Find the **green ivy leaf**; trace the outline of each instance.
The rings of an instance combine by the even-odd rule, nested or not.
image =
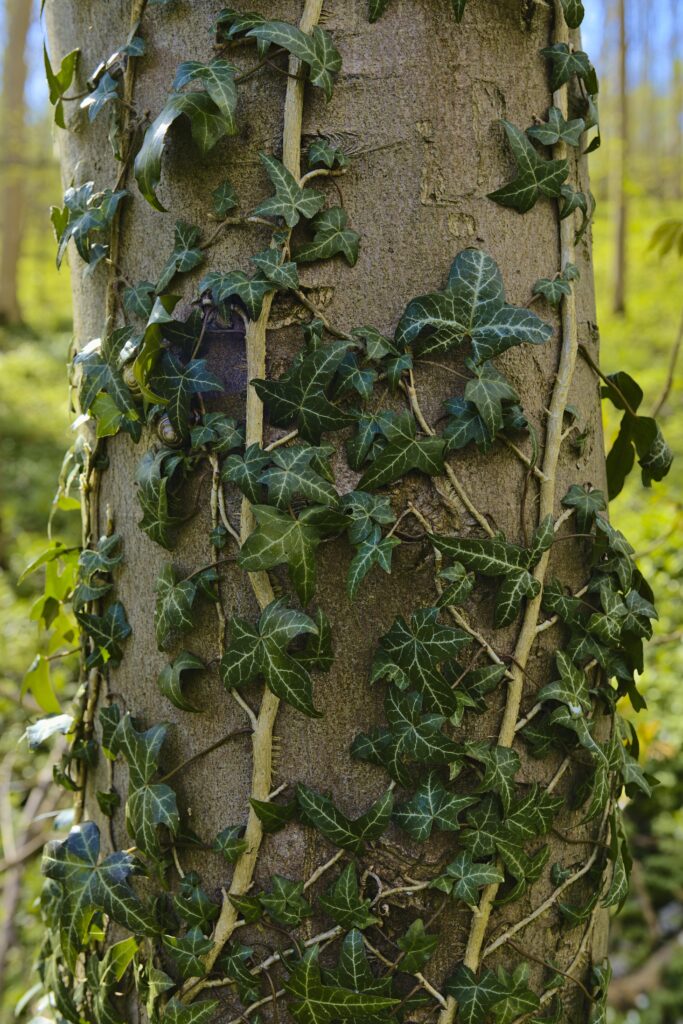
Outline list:
[[[182,455],[171,449],[162,448],[157,451],[151,450],[144,455],[138,466],[136,481],[138,488],[137,493],[143,516],[138,525],[154,542],[167,549],[174,547],[176,531],[184,520],[181,503],[177,492],[180,475],[178,471],[182,465]]]
[[[549,109],[547,122],[538,122],[527,130],[527,135],[544,146],[554,146],[560,141],[577,148],[580,144],[581,136],[586,127],[583,119],[579,118],[568,121],[564,118],[559,108],[552,105]],[[574,2],[574,0],[563,0],[563,2]]]
[[[316,25],[310,34],[306,34],[296,27],[286,22],[268,21],[254,27],[246,34],[250,37],[283,48],[308,66],[310,82],[324,90],[327,100],[331,98],[335,76],[342,68],[341,58],[333,43],[329,34]]]
[[[560,650],[556,654],[556,662],[560,675],[560,679],[551,682],[542,687],[537,696],[537,701],[554,700],[566,705],[572,717],[579,717],[588,713],[591,707],[589,695],[588,681],[585,672],[575,666],[566,653]]]
[[[490,1018],[491,1011],[504,995],[504,989],[494,973],[488,969],[483,970],[478,978],[471,970],[462,963],[447,980],[444,989],[445,993],[455,998],[458,1005],[458,1024],[485,1024]]]
[[[142,145],[135,158],[134,172],[141,194],[156,209],[164,213],[165,209],[157,197],[156,191],[161,179],[161,165],[162,155],[169,128],[180,116],[186,116],[190,122],[193,140],[203,154],[208,153],[218,141],[226,135],[234,135],[237,129],[234,117],[227,118],[207,92],[194,91],[187,93],[172,93],[161,111],[145,133]]]
[[[127,619],[125,610],[121,602],[117,601],[109,606],[103,615],[91,614],[80,611],[76,613],[78,621],[84,631],[93,641],[95,648],[88,656],[86,660],[86,667],[103,667],[109,664],[115,667],[120,663],[123,655],[122,644],[130,635],[132,631]]]
[[[501,373],[488,361],[478,366],[472,364],[471,368],[476,374],[475,378],[467,382],[464,391],[464,398],[475,406],[488,434],[489,440],[493,440],[498,432],[503,428],[504,419],[503,412],[503,402],[519,403],[519,397],[515,389]]]
[[[566,43],[558,43],[540,50],[541,55],[549,61],[551,66],[550,79],[550,88],[554,92],[566,84],[574,74],[587,83],[594,77],[594,71],[587,54],[582,51],[572,51]],[[597,89],[588,88],[589,93],[595,93]]]
[[[299,248],[294,256],[298,263],[302,263],[331,258],[338,254],[343,255],[349,266],[354,267],[358,261],[360,237],[358,233],[348,228],[348,214],[340,207],[333,207],[317,214],[311,225],[314,235],[313,240]]]
[[[157,597],[154,616],[156,638],[159,650],[167,650],[176,634],[188,632],[194,625],[193,608],[200,584],[204,578],[209,582],[215,579],[215,571],[209,570],[192,578],[177,580],[172,564],[166,563],[157,581],[156,590]]]
[[[166,413],[178,435],[185,440],[189,435],[189,421],[193,396],[204,393],[222,391],[222,386],[215,376],[206,369],[206,361],[199,359],[192,359],[184,366],[170,352],[164,352],[159,365],[152,378],[151,385],[164,403]]]
[[[529,973],[529,967],[527,963],[520,963],[510,975],[503,966],[498,969],[498,980],[503,991],[503,995],[493,1008],[496,1024],[511,1024],[521,1017],[527,1017],[540,1008],[540,999],[529,987],[528,983]]]
[[[397,945],[404,952],[399,962],[399,969],[405,973],[414,974],[421,971],[431,958],[436,950],[439,940],[438,934],[427,934],[423,920],[418,917],[410,926],[407,932],[398,939]]]
[[[229,212],[237,206],[239,201],[236,191],[229,181],[225,180],[211,193],[213,201],[213,207],[214,211],[218,217],[223,218],[227,216]]]
[[[299,926],[304,918],[312,915],[312,908],[303,895],[304,882],[295,882],[276,874],[272,878],[272,892],[265,894],[260,894],[259,899],[263,908],[274,921],[284,927],[294,928]]]
[[[183,694],[183,673],[204,670],[205,666],[202,660],[190,652],[186,651],[181,651],[171,664],[164,667],[158,677],[158,684],[160,692],[176,707],[187,712],[196,713],[200,710],[192,704]]]
[[[297,807],[296,801],[285,804],[277,804],[271,801],[262,801],[250,797],[250,804],[262,825],[264,833],[269,834],[279,831],[296,816]]]
[[[315,590],[316,572],[315,552],[322,538],[320,532],[306,521],[302,515],[298,519],[287,513],[262,505],[255,505],[252,509],[257,525],[242,547],[238,559],[239,565],[248,572],[256,572],[269,569],[281,564],[287,564],[291,580],[302,603],[307,604],[312,598]]]
[[[253,212],[253,216],[270,217],[282,217],[290,228],[296,226],[301,216],[310,220],[324,205],[324,196],[315,190],[301,187],[291,172],[278,160],[261,152],[260,158],[275,189],[275,195],[261,202]]]
[[[284,987],[290,997],[290,1010],[298,1024],[328,1024],[333,1020],[355,1020],[374,1017],[398,1004],[397,999],[364,991],[357,992],[344,987],[323,984],[318,960],[319,948],[315,946],[309,949],[293,969]]]
[[[349,342],[337,341],[310,352],[277,380],[253,380],[251,383],[259,397],[267,405],[272,423],[279,426],[288,426],[296,424],[302,438],[314,444],[318,444],[322,433],[338,430],[353,423],[354,416],[342,410],[331,402],[326,393],[349,347]]]
[[[226,274],[212,270],[201,279],[200,286],[200,292],[209,292],[215,303],[219,304],[235,298],[239,299],[243,304],[252,320],[257,320],[260,315],[265,296],[276,289],[274,283],[260,273],[251,278],[242,271],[236,271]]]
[[[583,3],[579,0],[561,0],[565,20],[569,28],[574,29],[578,28],[582,23],[585,13]]]
[[[337,506],[339,499],[334,485],[320,474],[320,469],[326,469],[328,476],[330,472],[326,462],[333,450],[331,447],[319,448],[301,445],[296,445],[291,447],[277,449],[271,456],[274,465],[267,470],[259,480],[267,487],[269,502],[280,509],[288,509],[294,497],[298,495],[312,502],[324,505]]]
[[[200,928],[196,927],[189,930],[184,936],[166,935],[162,937],[163,944],[181,979],[185,980],[192,977],[204,977],[206,970],[202,958],[210,951],[213,945],[211,938],[205,936]]]
[[[397,327],[396,342],[399,346],[411,345],[419,355],[442,353],[471,339],[474,359],[479,362],[492,358],[514,345],[522,343],[541,344],[551,336],[552,328],[539,319],[532,311],[506,304],[502,278],[496,262],[481,250],[469,249],[461,252],[453,262],[445,291],[422,296],[409,304]]]
[[[313,704],[312,684],[308,670],[286,651],[289,643],[299,635],[316,632],[317,628],[314,622],[303,613],[286,608],[282,599],[270,604],[261,615],[257,631],[242,619],[233,619],[231,625],[231,643],[221,662],[221,674],[224,684],[229,688],[235,688],[246,684],[259,677],[263,678],[272,692],[305,714],[314,717],[320,717]]]
[[[336,881],[318,901],[321,908],[330,915],[337,925],[346,930],[355,929],[364,929],[378,922],[378,918],[370,912],[371,901],[360,897],[356,868],[350,862]]]
[[[282,253],[272,247],[249,257],[267,279],[283,290],[297,290],[301,287],[296,263],[291,261],[282,262]]]
[[[232,455],[224,462],[221,474],[223,480],[235,484],[253,505],[261,504],[263,497],[263,488],[260,482],[264,471],[271,461],[271,454],[264,453],[258,444],[251,444],[246,448],[244,456]]]
[[[239,858],[248,848],[248,842],[243,838],[244,828],[241,826],[228,826],[218,834],[212,846],[216,851],[221,853],[230,864],[234,864]]]
[[[571,285],[559,275],[552,279],[544,278],[538,279],[534,284],[532,289],[533,295],[540,295],[551,305],[556,307],[560,305],[563,297],[571,295]]]
[[[233,135],[237,133],[236,109],[237,105],[237,87],[235,81],[235,75],[238,69],[226,60],[218,58],[207,64],[196,61],[186,61],[179,65],[171,88],[175,93],[191,82],[198,82],[202,84],[206,92],[218,109],[225,120],[227,134]]]
[[[46,47],[44,44],[43,53],[45,70],[49,91],[49,101],[54,108],[54,116],[55,124],[65,130],[64,109],[62,99],[72,84],[80,55],[80,50],[76,49],[70,52],[63,57],[58,71],[54,71],[50,62]]]
[[[461,811],[477,802],[474,797],[453,794],[446,790],[439,778],[437,772],[433,771],[428,776],[426,780],[416,791],[410,800],[394,812],[394,820],[415,839],[422,842],[429,838],[434,826],[443,831],[457,832],[460,828],[459,816]]]
[[[321,137],[314,140],[309,146],[307,152],[307,159],[308,167],[312,169],[321,166],[330,169],[338,168],[342,169],[348,166],[349,161],[347,157],[340,147],[329,140]]]
[[[43,874],[59,884],[61,893],[60,922],[62,948],[69,968],[74,971],[77,955],[87,942],[92,919],[96,912],[103,911],[114,921],[135,934],[154,935],[157,929],[154,918],[132,889],[128,878],[135,872],[135,862],[130,854],[118,851],[99,863],[100,835],[97,825],[92,822],[85,822],[73,829],[64,841],[52,840],[45,847],[41,869]]]
[[[176,273],[183,273],[188,272],[197,267],[204,260],[204,254],[198,246],[200,235],[200,229],[183,221],[177,221],[175,226],[174,239],[174,248],[160,275],[156,288],[156,294],[159,295],[166,290]]]
[[[480,863],[474,862],[470,854],[463,850],[456,857],[446,868],[446,875],[438,878],[433,882],[433,887],[452,895],[455,899],[461,900],[471,907],[477,906],[479,898],[479,890],[485,886],[502,883],[504,879],[502,872],[492,863]]]
[[[423,700],[420,694],[413,691],[403,694],[393,686],[389,691],[385,700],[385,709],[389,728],[373,730],[370,734],[360,734],[353,742],[351,749],[352,756],[384,766],[393,779],[406,787],[414,783],[414,773],[408,766],[415,761],[423,765],[435,765],[458,764],[461,758],[461,748],[441,732],[446,720],[444,716],[432,713],[424,714],[422,708]]]
[[[411,471],[419,471],[431,476],[443,474],[444,470],[444,460],[445,440],[437,437],[418,438],[415,418],[409,411],[400,414],[384,413],[380,418],[380,427],[388,442],[365,472],[358,484],[359,489],[374,488],[396,481]]]
[[[377,527],[375,532],[367,539],[361,542],[349,566],[347,577],[347,587],[349,595],[353,600],[356,596],[361,583],[376,564],[386,573],[391,575],[393,549],[401,544],[399,539],[395,537],[389,537],[382,539],[379,527]]]
[[[164,1009],[162,1018],[163,1024],[209,1024],[219,1004],[217,1000],[201,1000],[188,1005],[181,1002],[174,996],[169,1000]]]
[[[468,756],[480,762],[484,767],[484,776],[478,788],[478,792],[487,792],[494,791],[500,799],[506,813],[510,811],[515,791],[514,779],[521,766],[519,755],[509,748],[491,745],[483,741],[465,743],[465,748]]]
[[[388,789],[371,807],[368,811],[355,820],[348,819],[328,797],[319,794],[303,784],[298,784],[296,793],[299,806],[306,822],[315,828],[332,843],[340,848],[359,853],[363,851],[365,842],[378,838],[385,830],[389,822],[393,806],[393,793]]]
[[[199,876],[194,872],[190,872],[181,880],[179,890],[174,899],[174,908],[179,915],[190,928],[199,928],[204,935],[211,931],[212,924],[220,914],[220,907],[214,902],[209,897],[199,884]]]
[[[525,134],[509,121],[502,120],[517,167],[517,176],[509,183],[496,191],[489,193],[488,197],[501,205],[513,208],[520,213],[528,212],[541,196],[556,197],[560,196],[560,187],[567,177],[569,170],[567,159],[553,160],[544,159],[536,150]]]
[[[85,347],[76,358],[74,362],[81,370],[82,378],[79,396],[81,407],[84,412],[91,410],[99,393],[105,392],[113,401],[120,412],[134,419],[139,418],[132,394],[114,360],[107,359],[103,354],[99,340]]]
[[[390,0],[368,0],[368,13],[369,21],[372,23],[376,22],[386,9]]]

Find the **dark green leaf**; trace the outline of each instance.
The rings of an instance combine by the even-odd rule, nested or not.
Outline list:
[[[567,159],[549,160],[541,157],[525,134],[509,121],[502,120],[517,167],[517,176],[508,184],[489,194],[489,198],[500,204],[514,209],[521,213],[529,211],[541,196],[556,197],[560,195],[560,187],[567,177],[569,169]]]

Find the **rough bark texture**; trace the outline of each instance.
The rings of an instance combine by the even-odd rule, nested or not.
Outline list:
[[[22,320],[18,294],[18,265],[20,254],[23,217],[24,195],[22,162],[25,131],[25,104],[24,93],[27,68],[24,54],[31,15],[31,3],[27,0],[8,0],[5,5],[6,31],[6,45],[3,60],[2,130],[3,170],[2,197],[2,238],[0,246],[0,322],[14,324]]]
[[[512,166],[497,119],[504,116],[523,127],[550,105],[547,70],[537,51],[550,41],[552,9],[514,0],[471,0],[462,26],[453,25],[445,0],[396,0],[376,26],[368,25],[365,0],[329,5],[322,24],[333,35],[345,63],[329,105],[317,90],[307,89],[303,135],[334,134],[355,157],[340,185],[351,222],[362,234],[361,258],[355,270],[333,260],[304,270],[304,278],[333,322],[346,330],[369,323],[390,334],[410,297],[442,287],[454,254],[471,244],[490,252],[502,269],[509,302],[522,305],[530,299],[532,282],[559,269],[559,228],[555,205],[543,200],[525,217],[488,201],[486,194],[508,179]],[[278,717],[274,783],[301,781],[330,792],[343,811],[357,816],[387,786],[383,771],[350,760],[349,745],[357,733],[383,721],[382,692],[369,686],[368,673],[376,643],[396,616],[434,601],[434,567],[429,548],[420,543],[402,545],[392,577],[374,576],[351,605],[341,585],[350,555],[344,545],[325,545],[316,598],[332,621],[336,658],[332,672],[316,678],[316,701],[325,717],[313,722],[283,706]],[[196,482],[186,499],[189,511],[199,494],[200,513],[189,522],[173,555],[157,547],[139,530],[133,479],[138,459],[155,438],[146,436],[137,448],[121,437],[108,446],[110,464],[101,481],[99,530],[110,517],[124,540],[125,561],[116,577],[116,595],[125,605],[133,630],[121,667],[110,674],[104,701],[116,699],[145,724],[165,719],[173,724],[167,755],[169,767],[244,724],[243,714],[212,672],[197,686],[196,699],[204,714],[193,716],[177,711],[160,697],[155,677],[167,660],[156,649],[152,619],[155,581],[167,560],[187,573],[209,562],[207,480]],[[178,125],[166,150],[160,196],[170,213],[154,213],[134,187],[122,218],[120,268],[129,280],[155,279],[172,247],[173,223],[178,216],[206,228],[211,190],[228,176],[248,211],[267,193],[257,151],[280,152],[285,77],[267,73],[252,77],[241,89],[239,137],[220,143],[206,161],[198,156],[184,127]],[[149,50],[135,78],[135,106],[157,115],[180,60],[212,56],[210,25],[222,0],[196,0],[148,10],[143,23]],[[252,766],[246,737],[202,759],[177,780],[182,808],[199,834],[208,841],[223,827],[245,820]],[[47,15],[53,57],[82,46],[81,70],[87,74],[128,32],[129,3],[122,0],[48,0]],[[498,445],[489,456],[458,455],[453,464],[475,503],[510,539],[521,540],[520,509],[526,470],[505,448]],[[579,359],[570,397],[589,436],[582,455],[563,447],[558,474],[558,499],[577,480],[603,486],[604,466],[598,388],[590,369]],[[519,348],[500,359],[541,435],[558,360],[559,330],[541,349]],[[102,127],[88,128],[76,117],[73,131],[61,136],[64,181],[94,179],[100,187],[114,184],[117,174]],[[287,830],[265,840],[256,879],[264,884],[273,871],[303,879],[331,853],[309,830]],[[75,332],[79,345],[102,333],[106,273],[102,268],[90,279],[74,257]],[[519,941],[532,956],[570,962],[581,935],[559,930],[554,910],[525,932]],[[468,514],[446,514],[430,482],[417,477],[401,488],[432,521],[453,532],[477,532]],[[210,268],[248,269],[247,257],[258,248],[258,229],[229,229],[209,252]],[[576,256],[582,274],[576,288],[580,339],[594,352],[597,342],[589,242],[584,239]],[[444,399],[458,392],[458,378],[431,364],[416,370],[425,414],[435,424]],[[436,982],[462,957],[470,913],[441,914],[444,956],[429,972]],[[375,869],[390,885],[420,852],[396,834],[370,858]],[[257,609],[243,573],[228,565],[221,584],[225,613],[253,616]],[[299,331],[288,327],[268,334],[268,373],[276,375],[299,344]],[[239,377],[242,354],[216,336],[205,350],[212,367],[225,381]],[[528,667],[524,707],[532,705],[535,686],[547,681],[555,632],[534,652]],[[564,581],[582,586],[586,577],[576,545],[569,541],[553,552],[553,571],[561,566]],[[494,913],[489,936],[528,911],[547,894],[542,882],[525,898]],[[208,611],[202,628],[189,644],[209,662],[217,657],[216,620]],[[256,0],[249,6],[269,16],[297,20],[301,5],[293,0]],[[205,854],[195,864],[216,893],[230,880],[223,863]],[[491,601],[479,599],[468,611],[471,623],[486,634],[491,628]],[[519,780],[550,780],[558,763],[526,761]],[[580,990],[568,987],[565,1020],[586,1020]],[[489,715],[477,721],[487,739],[497,733],[501,711],[498,697]],[[551,861],[577,864],[577,851],[554,837]],[[513,651],[516,625],[495,640],[500,650]],[[526,529],[536,522],[534,481],[526,505]],[[90,789],[106,789],[108,768],[101,762]],[[441,859],[449,843],[445,839],[430,846],[427,860]],[[519,954],[503,948],[491,962],[518,963]],[[181,286],[188,299],[196,295],[196,278],[184,277]],[[116,845],[126,845],[123,820],[113,822]],[[578,779],[569,771],[557,791],[568,794]],[[124,768],[115,767],[113,785],[125,791]],[[238,518],[239,497],[228,493],[230,516]],[[244,393],[227,400],[234,412],[243,408]],[[560,817],[560,830],[576,823],[569,811]],[[551,308],[535,307],[559,328]],[[91,794],[87,813],[98,816]]]

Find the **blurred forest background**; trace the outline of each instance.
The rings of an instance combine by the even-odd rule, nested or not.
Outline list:
[[[666,254],[651,242],[658,225],[683,221],[683,0],[587,0],[582,42],[599,70],[603,145],[592,157],[592,187],[598,203],[592,228],[603,370],[633,373],[646,394],[642,409],[658,408],[663,431],[677,458],[670,476],[653,490],[644,490],[635,472],[611,508],[615,522],[630,540],[658,597],[659,620],[640,685],[649,705],[637,722],[642,761],[659,782],[652,800],[628,804],[626,813],[636,858],[629,901],[613,928],[614,981],[611,1016],[615,1024],[683,1024],[683,646],[683,549],[679,540],[683,523],[683,357],[674,364],[683,333],[683,247],[677,239]],[[40,886],[39,849],[45,838],[68,823],[67,799],[50,786],[52,753],[42,746],[31,752],[25,731],[41,714],[32,694],[42,692],[43,702],[55,710],[53,690],[64,700],[76,689],[75,659],[39,650],[37,615],[45,609],[35,576],[19,584],[23,567],[44,548],[48,515],[52,513],[52,534],[76,543],[80,526],[70,498],[52,502],[64,450],[71,442],[66,369],[71,338],[68,267],[57,273],[48,207],[61,203],[62,186],[53,148],[53,128],[44,79],[41,24],[31,0],[0,0],[1,101],[0,122],[0,668],[0,1023],[23,1019],[21,996],[33,984],[32,958],[41,930],[35,903]],[[608,444],[617,428],[605,409]],[[22,694],[26,673],[32,665],[31,693]],[[60,580],[51,581],[58,599]]]

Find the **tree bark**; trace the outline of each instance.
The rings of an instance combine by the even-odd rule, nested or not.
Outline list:
[[[15,324],[21,322],[21,311],[18,294],[18,267],[20,258],[25,196],[23,179],[25,171],[21,161],[24,155],[26,102],[24,96],[27,70],[25,51],[32,6],[30,0],[6,0],[5,15],[7,29],[6,44],[3,60],[2,133],[3,146],[2,217],[2,237],[0,247],[0,323]]]
[[[485,198],[510,177],[511,166],[498,119],[504,116],[522,128],[551,104],[546,67],[538,51],[552,40],[553,11],[546,5],[471,0],[461,26],[448,24],[449,6],[440,0],[397,0],[376,24],[368,25],[365,0],[328,6],[323,22],[342,54],[344,64],[329,105],[307,85],[302,128],[304,140],[330,135],[354,156],[339,184],[351,224],[362,233],[361,257],[353,270],[337,259],[303,269],[306,293],[343,332],[367,323],[390,335],[410,298],[442,287],[454,254],[472,245],[493,255],[504,274],[508,303],[527,304],[535,279],[555,274],[569,223],[562,230],[555,205],[544,199],[523,217]],[[331,619],[336,658],[330,673],[316,675],[316,702],[324,717],[310,721],[283,704],[277,713],[272,774],[267,764],[259,792],[298,782],[329,792],[342,812],[357,818],[387,786],[383,771],[351,759],[348,748],[356,735],[384,722],[383,693],[367,681],[377,643],[397,617],[434,603],[434,561],[415,519],[408,529],[417,542],[401,544],[391,576],[373,575],[352,604],[342,588],[350,557],[346,545],[332,541],[321,549],[316,601]],[[245,716],[212,669],[196,685],[192,694],[203,714],[188,716],[160,697],[156,677],[168,659],[157,651],[153,622],[156,578],[169,560],[184,576],[212,561],[207,477],[188,487],[187,512],[197,508],[172,555],[152,543],[139,529],[134,480],[141,454],[157,442],[148,432],[138,447],[120,435],[107,445],[108,461],[92,511],[90,542],[112,523],[123,538],[124,561],[116,573],[116,597],[124,603],[133,631],[120,667],[107,672],[99,697],[101,707],[116,700],[147,726],[164,719],[172,725],[163,760],[170,768],[245,726]],[[265,195],[258,151],[281,154],[286,78],[268,71],[245,81],[240,100],[240,134],[201,159],[183,127],[177,125],[165,154],[160,195],[170,212],[162,216],[145,203],[128,175],[131,194],[120,220],[116,273],[129,281],[156,280],[172,244],[174,220],[181,218],[205,227],[211,192],[228,176],[239,194],[241,210],[251,210]],[[157,116],[181,60],[212,58],[210,26],[222,5],[218,0],[197,0],[145,11],[143,27],[149,50],[135,76],[134,105]],[[195,762],[175,778],[183,816],[206,843],[227,825],[246,820],[254,785],[249,738],[240,737]],[[460,453],[451,461],[458,479],[491,529],[521,543],[537,523],[537,478],[501,444],[484,457]],[[79,73],[86,73],[128,33],[129,4],[48,0],[46,12],[53,62],[78,45],[83,49]],[[605,488],[598,382],[581,358],[570,378],[569,399],[588,438],[579,452],[562,445],[551,507],[559,515],[561,498],[576,479]],[[542,348],[516,348],[499,360],[521,396],[526,414],[543,439],[567,325],[543,302],[535,307],[556,327],[552,340]],[[553,908],[516,937],[534,960],[531,974],[540,986],[548,957],[581,976],[605,954],[602,927],[561,931]],[[334,851],[309,829],[294,824],[262,841],[254,875],[259,888],[275,873],[306,880]],[[85,127],[71,111],[73,130],[60,136],[63,177],[112,187],[120,170],[108,156],[104,126]],[[398,510],[410,499],[424,522],[461,535],[482,536],[482,526],[454,494],[446,510],[428,479],[415,476],[392,493]],[[72,252],[75,332],[80,347],[103,333],[105,308],[120,322],[120,306],[107,303],[108,275],[103,266],[91,277]],[[405,885],[423,851],[394,832],[361,863],[388,888]],[[434,920],[443,941],[428,978],[437,987],[464,955],[472,914],[447,907]],[[435,425],[445,400],[457,393],[461,361],[448,357],[445,367],[427,361],[415,369],[424,417]],[[575,284],[577,337],[598,359],[590,243],[586,235],[574,255],[582,276]],[[248,269],[256,229],[237,226],[223,232],[202,269]],[[528,671],[519,677],[525,712],[534,706],[534,691],[552,677],[557,637],[550,629],[533,645]],[[223,614],[255,619],[259,608],[246,575],[230,562],[220,569]],[[520,902],[494,909],[485,940],[493,940],[547,898],[554,888],[547,876]],[[296,325],[267,331],[267,376],[277,377],[301,343]],[[554,547],[551,572],[579,589],[588,570],[579,540]],[[215,898],[231,879],[217,854],[183,852],[184,870],[196,869]],[[215,669],[223,641],[212,610],[190,639],[192,649]],[[242,358],[217,337],[205,350],[211,368],[223,380],[243,376]],[[255,0],[250,6],[266,17],[298,22],[302,6],[294,0]],[[426,921],[442,902],[418,892],[387,916],[386,931],[417,907]],[[110,767],[102,758],[88,780],[85,814],[101,822],[94,793],[108,788]],[[519,744],[523,783],[550,780],[562,761],[535,762]],[[569,984],[562,1021],[586,1021],[586,1009],[581,989]],[[477,739],[498,734],[503,704],[495,695],[488,715],[476,720]],[[550,835],[551,863],[579,864],[578,848]],[[468,610],[471,627],[490,637],[491,605],[481,599]],[[485,961],[490,966],[518,963],[519,954],[504,944]],[[556,792],[568,798],[582,773],[574,766],[561,777]],[[442,861],[453,848],[443,837],[428,846],[427,863]],[[196,295],[198,275],[185,275],[180,284],[186,311]],[[519,622],[495,641],[509,656],[515,649]],[[128,845],[122,814],[116,814],[111,833],[118,848]],[[246,398],[242,391],[219,406],[243,418]],[[577,826],[582,817],[567,808],[557,822],[561,834]],[[227,490],[227,512],[233,524],[240,520],[240,496]],[[351,490],[358,477],[339,460],[336,478]],[[127,771],[117,762],[113,768],[114,788],[125,795]],[[572,169],[586,188],[586,168],[570,154]],[[292,308],[275,303],[272,320],[284,320]],[[286,576],[272,573],[276,591],[287,590]],[[299,175],[297,147],[284,158]],[[266,426],[266,442],[279,435]]]

